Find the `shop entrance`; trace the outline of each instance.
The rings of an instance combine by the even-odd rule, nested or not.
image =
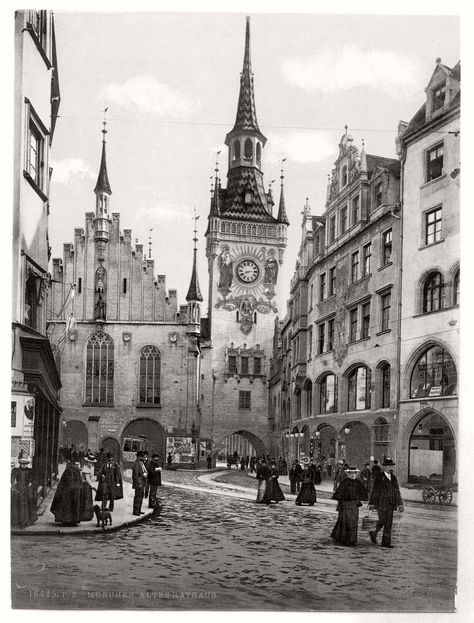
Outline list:
[[[446,419],[439,412],[429,412],[421,417],[415,425],[411,434],[409,448],[409,482],[422,483],[428,480],[452,485],[456,471],[456,455],[454,435]]]

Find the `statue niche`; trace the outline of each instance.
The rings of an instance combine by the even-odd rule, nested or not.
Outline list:
[[[218,259],[218,262],[220,273],[219,281],[217,285],[218,289],[225,299],[230,292],[233,279],[233,264],[228,245],[223,245],[221,254]]]
[[[264,272],[264,277],[263,281],[264,287],[264,292],[268,299],[272,299],[275,295],[275,286],[277,281],[278,273],[278,262],[276,258],[274,249],[269,249],[267,257],[265,261]]]
[[[106,272],[103,266],[99,266],[96,272],[95,283],[95,297],[94,316],[94,320],[99,321],[106,321],[106,304],[105,300],[106,294]]]

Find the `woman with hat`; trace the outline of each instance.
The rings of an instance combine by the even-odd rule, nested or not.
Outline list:
[[[365,488],[361,481],[356,478],[359,471],[356,467],[351,466],[345,469],[347,478],[342,480],[333,495],[332,498],[337,500],[338,519],[331,533],[331,538],[338,544],[352,546],[357,544],[357,536],[359,512],[359,507],[362,506],[361,500],[367,500],[367,493]]]
[[[55,521],[67,525],[76,525],[81,521],[82,479],[79,461],[68,462],[56,490],[50,510],[55,515]]]
[[[272,459],[270,465],[270,469],[268,473],[268,479],[267,479],[265,491],[262,502],[268,504],[269,504],[273,501],[277,503],[286,499],[285,498],[278,481],[279,472],[278,471],[275,460]]]
[[[296,505],[302,505],[304,502],[312,506],[316,501],[316,491],[314,483],[314,472],[313,467],[309,464],[308,459],[304,459],[304,464],[303,471],[301,477],[301,489],[295,501]]]
[[[36,499],[33,475],[33,471],[30,467],[30,459],[21,455],[18,461],[20,466],[12,468],[11,477],[11,528],[24,528],[32,524],[37,520],[36,507]]]
[[[88,521],[92,520],[94,515],[93,508],[93,499],[92,490],[96,491],[96,488],[92,484],[92,478],[93,466],[96,462],[95,456],[89,451],[84,457],[84,464],[81,470],[82,483],[81,490],[81,521]]]

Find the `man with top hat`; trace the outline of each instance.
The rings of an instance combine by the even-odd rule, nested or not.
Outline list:
[[[297,460],[294,460],[292,466],[289,471],[290,491],[292,494],[299,493],[301,484],[301,477],[303,472],[303,468]]]
[[[106,452],[106,460],[101,469],[98,475],[98,485],[95,500],[102,502],[102,510],[105,510],[108,501],[110,511],[114,511],[114,500],[123,498],[123,487],[121,471],[113,456],[110,452]]]
[[[145,456],[143,451],[138,451],[135,461],[132,468],[132,487],[135,492],[133,503],[133,515],[139,516],[145,513],[141,510],[146,482],[147,482],[148,473],[145,464]]]
[[[333,494],[332,498],[337,500],[338,518],[330,537],[338,544],[349,546],[354,546],[357,542],[357,538],[359,511],[359,507],[362,506],[361,500],[367,500],[367,493],[365,488],[361,481],[356,478],[359,471],[355,466],[348,466],[345,470],[346,477],[342,479],[340,483]]]
[[[337,467],[334,479],[334,482],[333,491],[336,491],[338,487],[341,483],[347,476],[346,472],[346,468],[349,467],[345,464],[344,460],[338,460],[337,463]]]
[[[162,469],[159,455],[156,453],[154,453],[148,466],[148,475],[147,479],[149,486],[149,503],[148,508],[155,509],[157,505],[157,488],[162,485],[161,477],[161,473]]]
[[[383,528],[382,542],[381,547],[392,548],[391,539],[391,532],[393,520],[393,513],[396,508],[399,512],[403,512],[404,508],[397,479],[394,472],[395,463],[388,457],[383,460],[381,472],[377,474],[373,484],[369,502],[369,509],[376,509],[379,517],[375,530],[369,532],[369,536],[373,544],[377,544],[377,533]]]

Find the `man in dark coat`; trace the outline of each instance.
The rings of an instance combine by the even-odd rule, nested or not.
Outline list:
[[[149,457],[148,451],[144,450],[146,451],[143,451],[143,461],[148,474],[149,469],[149,465],[151,461]],[[144,494],[144,498],[147,499],[149,494],[149,485],[148,478],[145,483]]]
[[[341,483],[347,476],[345,468],[346,467],[343,460],[338,460],[338,466],[335,474],[334,481],[333,490],[336,491],[338,487]]]
[[[255,456],[252,456],[250,460],[250,472],[251,474],[255,471],[256,467],[256,465],[257,461]]]
[[[162,485],[161,477],[161,473],[162,469],[159,458],[159,454],[154,453],[148,467],[148,476],[147,478],[149,486],[149,503],[148,507],[155,510],[157,503],[157,487]]]
[[[146,482],[147,482],[148,473],[144,461],[145,459],[144,452],[138,450],[135,462],[134,462],[132,469],[132,487],[135,492],[133,503],[133,515],[139,516],[145,513],[141,510]]]
[[[256,473],[256,477],[258,481],[258,489],[256,503],[270,503],[265,501],[265,494],[267,486],[267,482],[270,477],[271,473],[270,467],[266,461],[265,457],[262,457],[260,461],[258,461],[257,466]]]
[[[346,478],[342,479],[336,490],[333,494],[332,498],[338,500],[337,508],[338,512],[338,518],[330,537],[337,543],[342,545],[353,546],[357,544],[357,538],[359,511],[359,507],[362,506],[361,500],[367,500],[367,493],[361,481],[356,479],[359,470],[354,465],[346,468]]]
[[[106,455],[104,448],[100,448],[100,451],[97,453],[96,458],[96,463],[94,467],[94,474],[98,479],[98,476],[107,460]]]
[[[300,491],[301,479],[302,474],[303,470],[302,467],[296,459],[289,471],[290,488],[290,492],[294,494],[295,493]]]
[[[403,512],[404,507],[400,492],[398,483],[394,471],[395,464],[388,456],[383,462],[383,470],[376,477],[374,481],[369,501],[369,509],[376,509],[379,517],[375,530],[369,532],[370,539],[375,545],[377,542],[377,533],[383,528],[382,542],[381,547],[392,548],[391,541],[391,532],[393,520],[393,513],[396,508],[399,512]]]
[[[113,511],[114,507],[114,500],[123,498],[123,488],[122,477],[120,469],[114,458],[110,452],[107,452],[106,457],[106,461],[103,465],[98,475],[98,485],[95,500],[102,502],[102,511],[106,508],[108,502],[110,511]]]
[[[312,466],[308,463],[308,459],[304,459],[304,468],[301,477],[302,484],[301,489],[295,501],[296,505],[302,505],[302,503],[307,503],[312,506],[313,506],[316,501],[316,492],[314,484],[314,478],[315,472]]]

